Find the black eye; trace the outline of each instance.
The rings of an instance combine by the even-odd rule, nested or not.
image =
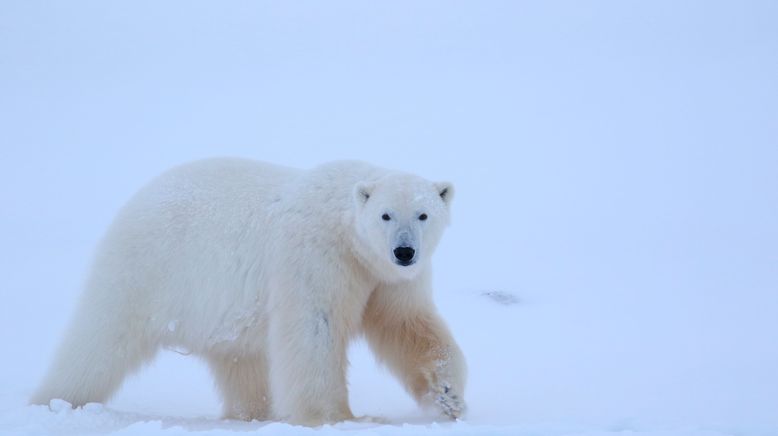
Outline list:
[[[386,213],[382,215],[382,219],[385,221],[388,221],[392,218],[387,214]]]
[[[428,217],[426,213],[425,215],[424,213],[419,216],[419,220],[423,221],[427,220]]]

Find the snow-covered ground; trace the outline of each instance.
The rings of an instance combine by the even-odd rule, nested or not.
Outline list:
[[[778,2],[659,1],[319,2],[94,1],[58,2],[8,0],[0,2],[0,377],[0,434],[236,434],[505,434],[535,436],[592,435],[714,435],[765,436],[778,434],[778,32]],[[463,348],[469,363],[468,414],[461,423],[439,422],[433,413],[419,410],[387,372],[376,365],[363,342],[351,348],[350,393],[355,414],[384,417],[385,423],[346,423],[318,429],[219,420],[219,402],[203,363],[170,351],[128,381],[111,403],[76,409],[26,406],[26,400],[44,371],[74,305],[94,247],[119,206],[150,177],[182,161],[218,155],[244,156],[303,168],[338,158],[356,158],[456,183],[452,225],[435,256],[436,301]]]
[[[194,359],[166,351],[153,366],[130,380],[110,405],[91,404],[76,410],[56,401],[50,406],[24,406],[29,384],[3,394],[0,412],[0,433],[73,435],[110,433],[127,435],[180,434],[194,431],[217,435],[248,431],[270,435],[303,434],[405,435],[418,434],[534,435],[543,436],[632,434],[645,436],[774,434],[770,421],[750,420],[761,412],[745,410],[743,398],[751,388],[730,386],[744,377],[732,374],[732,380],[719,380],[707,389],[677,364],[692,365],[689,355],[684,356],[673,338],[667,338],[668,345],[647,345],[653,349],[642,351],[628,332],[603,332],[607,329],[623,329],[626,325],[614,317],[597,321],[604,313],[591,306],[579,311],[560,302],[523,301],[513,302],[503,294],[461,291],[439,293],[440,304],[469,358],[471,370],[468,418],[455,424],[438,418],[432,412],[420,410],[382,368],[377,368],[364,343],[356,343],[351,353],[351,401],[356,415],[381,417],[384,423],[361,422],[345,423],[313,430],[277,423],[227,421],[219,419],[219,404],[204,366]],[[769,394],[763,399],[771,404],[747,404],[768,413],[774,404]],[[657,341],[661,338],[645,334],[644,339]],[[732,361],[711,366],[736,364]]]

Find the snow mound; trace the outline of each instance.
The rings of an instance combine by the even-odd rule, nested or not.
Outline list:
[[[521,299],[513,294],[508,292],[500,291],[485,291],[481,293],[481,295],[499,304],[507,306],[521,304]]]

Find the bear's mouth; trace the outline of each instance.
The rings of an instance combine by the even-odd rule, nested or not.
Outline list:
[[[403,261],[398,259],[399,260],[395,260],[395,264],[402,266],[410,266],[416,263],[416,261],[414,260]]]

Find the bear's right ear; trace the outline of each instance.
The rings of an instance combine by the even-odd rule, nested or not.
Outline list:
[[[447,206],[450,205],[454,193],[454,189],[452,183],[448,182],[440,182],[433,184],[438,192],[440,197]]]
[[[365,182],[360,182],[355,185],[354,191],[354,197],[356,204],[361,206],[365,204],[368,200],[375,186],[371,183]]]

